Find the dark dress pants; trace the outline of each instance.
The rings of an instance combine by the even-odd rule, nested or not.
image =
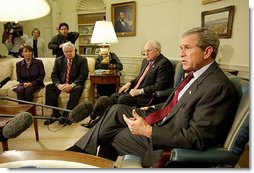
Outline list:
[[[110,98],[111,98],[113,104],[121,104],[133,107],[142,107],[146,106],[151,102],[152,98],[152,96],[140,95],[133,97],[128,93],[115,93],[113,94],[112,94]]]
[[[161,150],[153,150],[151,144],[151,139],[144,137],[145,136],[132,135],[129,130],[123,118],[124,113],[127,117],[131,117],[132,112],[132,108],[128,106],[116,104],[111,107],[111,108],[92,129],[79,140],[75,143],[75,147],[73,149],[78,148],[82,149],[86,153],[96,155],[97,151],[97,147],[100,146],[99,154],[98,155],[105,158],[112,160],[116,160],[118,155],[122,155],[131,154],[136,155],[142,158],[143,166],[148,167],[152,165],[155,162],[160,159]],[[140,116],[144,117],[147,115],[144,113]],[[69,150],[75,151],[70,148]],[[81,150],[75,150],[79,152]]]
[[[58,98],[61,92],[54,84],[50,84],[46,86],[46,105],[57,107],[58,107]],[[78,105],[80,97],[81,97],[84,87],[80,85],[77,85],[71,90],[69,98],[66,109],[72,110],[74,107]],[[53,114],[55,115],[59,115],[59,111],[57,109],[53,109]],[[66,114],[68,114],[67,111]]]
[[[33,86],[26,88],[22,86],[18,86],[15,90],[17,93],[17,99],[31,102],[33,101],[33,95],[36,91],[37,90],[41,88],[41,86]],[[21,103],[19,104],[23,104],[25,103]]]
[[[98,84],[97,87],[97,91],[100,97],[101,96],[106,96],[110,97],[113,93],[116,93],[116,84]]]

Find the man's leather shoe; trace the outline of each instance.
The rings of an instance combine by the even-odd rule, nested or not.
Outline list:
[[[49,125],[55,122],[56,120],[57,122],[57,120],[49,118],[49,120],[48,118],[45,122],[44,120],[44,125]]]
[[[56,120],[57,122],[57,118],[61,117],[61,114],[58,112],[53,112],[50,119],[49,117],[45,122],[44,120],[44,125],[49,125],[55,122]]]
[[[94,121],[93,120],[91,120],[87,123],[84,123],[80,125],[87,128],[91,128],[96,124],[92,122]]]
[[[63,125],[61,124],[71,125],[72,123],[68,118],[64,117],[62,118],[61,118],[57,121],[59,121],[59,125],[60,124]]]

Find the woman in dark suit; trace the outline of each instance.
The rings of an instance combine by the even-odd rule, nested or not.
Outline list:
[[[34,94],[36,90],[38,90],[44,86],[43,79],[44,81],[45,73],[44,66],[41,60],[33,58],[33,49],[30,45],[24,44],[19,50],[19,51],[21,55],[24,59],[16,63],[16,68],[17,80],[19,83],[18,87],[13,90],[17,93],[17,97],[19,100],[32,101],[33,99],[33,94]]]

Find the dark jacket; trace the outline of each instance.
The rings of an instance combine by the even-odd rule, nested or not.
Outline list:
[[[157,157],[158,150],[166,148],[189,148],[203,150],[210,147],[223,144],[226,135],[228,134],[229,128],[232,124],[237,107],[237,94],[232,83],[223,72],[219,68],[215,61],[204,73],[195,80],[168,114],[164,120],[153,125],[151,138],[137,135],[132,135],[129,139],[130,131],[125,122],[120,118],[124,114],[130,117],[134,108],[122,105],[114,105],[104,117],[89,131],[78,141],[74,144],[89,153],[96,154],[98,145],[105,144],[108,140],[110,145],[116,144],[112,147],[117,148],[117,145],[123,145],[120,143],[114,143],[114,138],[118,135],[123,136],[126,134],[127,137],[121,139],[123,144],[126,143],[126,152],[120,153],[122,155],[128,154],[128,142],[132,143],[133,140],[138,141],[147,141],[147,146],[148,147],[138,146],[135,148],[135,152],[140,154],[142,157],[141,161],[144,167],[151,166],[151,160],[155,157]],[[173,93],[164,104],[167,105],[172,99]],[[146,152],[144,153],[144,148],[146,148]],[[146,142],[139,142],[142,144]]]
[[[153,126],[152,136],[154,149],[163,147],[167,148],[178,147],[188,148],[203,149],[223,143],[233,120],[236,109],[237,97],[235,89],[232,83],[222,71],[218,67],[217,63],[215,61],[188,89],[163,121],[156,126]],[[164,104],[157,105],[156,107],[164,106],[168,104],[173,97],[173,93]],[[165,129],[163,134],[161,129]]]
[[[89,70],[88,67],[87,59],[84,57],[80,56],[77,54],[76,54],[72,61],[71,72],[70,70],[69,79],[69,84],[71,84],[73,83],[77,85],[84,85],[84,84],[87,79]],[[51,74],[51,78],[53,83],[56,84],[61,84],[65,83],[66,72],[67,64],[67,60],[65,56],[61,56],[57,58],[56,58],[52,73]]]
[[[75,42],[79,36],[79,33],[77,32],[69,32],[67,37],[65,37],[61,34],[59,34],[53,37],[49,43],[48,42],[48,47],[49,49],[53,49],[52,52],[53,55],[57,55],[55,56],[58,57],[64,55],[63,50],[62,52],[62,48],[59,48],[60,45],[64,43],[69,41],[74,44],[75,44]]]
[[[25,60],[24,59],[16,63],[16,67],[17,81],[20,82],[21,85],[26,82],[31,82],[33,86],[44,86],[43,79],[44,81],[45,73],[44,66],[42,61],[38,59],[33,58],[31,61],[29,68],[30,69],[27,69]]]
[[[115,25],[115,31],[118,32],[131,32],[132,30],[132,28],[127,22],[123,22],[126,24],[124,25],[120,22],[122,21],[117,21]]]
[[[168,59],[161,54],[155,59],[155,61],[153,64],[151,69],[149,70],[139,86],[139,88],[143,88],[145,94],[150,95],[156,91],[163,90],[173,86],[174,80],[174,76],[175,72],[172,64],[169,59]],[[142,75],[146,67],[149,62],[144,58],[142,62],[141,69],[139,75],[134,79],[129,82],[132,84],[133,89]]]
[[[110,52],[109,57],[109,62],[110,64],[114,64],[116,65],[115,69],[118,71],[121,71],[123,68],[123,66],[121,62],[115,53]],[[101,63],[102,59],[103,60],[102,56],[99,55],[96,60],[95,69],[107,69],[105,70],[109,69],[108,65],[106,65],[106,66]]]

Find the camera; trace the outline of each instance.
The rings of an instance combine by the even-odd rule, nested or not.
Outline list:
[[[8,34],[12,28],[14,30],[12,34],[13,34],[13,37],[18,37],[23,35],[23,28],[20,24],[13,22],[9,22],[5,24],[4,25],[4,29]]]

